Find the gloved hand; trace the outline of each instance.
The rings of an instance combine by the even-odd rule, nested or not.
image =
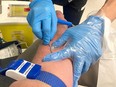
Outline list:
[[[44,61],[55,61],[62,60],[67,58],[71,58],[71,59],[73,63],[74,76],[74,80],[73,87],[77,87],[78,83],[78,81],[81,75],[89,69],[90,65],[96,62],[100,57],[102,53],[102,48],[101,50],[102,44],[102,39],[104,31],[104,19],[100,17],[96,16],[90,16],[81,24],[74,27],[70,28],[67,30],[65,32],[59,39],[52,44],[53,47],[57,48],[61,46],[66,43],[66,45],[61,51],[54,53],[52,53],[46,56],[43,60]]]
[[[30,11],[27,17],[27,20],[30,25],[31,26],[34,33],[38,38],[43,40],[43,42],[45,45],[49,44],[50,41],[54,36],[56,32],[57,23],[57,19],[55,11],[53,4],[51,0],[33,0],[30,4],[29,6],[31,10]]]

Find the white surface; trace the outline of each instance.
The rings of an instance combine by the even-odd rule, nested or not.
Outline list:
[[[63,10],[62,6],[57,5],[53,5],[55,6],[55,10],[60,10],[63,14]]]
[[[15,70],[10,70],[12,69],[6,71],[6,76],[7,76],[15,80],[19,80],[26,79],[26,76],[23,74],[22,74]]]
[[[85,20],[90,12],[94,11],[98,11],[103,5],[105,1],[106,0],[88,0],[86,4],[84,12],[81,19],[81,22]]]

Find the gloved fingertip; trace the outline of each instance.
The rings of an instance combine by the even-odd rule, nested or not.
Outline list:
[[[50,42],[50,36],[44,33],[42,38],[43,42],[44,45],[48,45]]]
[[[61,60],[61,56],[57,51],[56,53],[52,53],[47,55],[47,56],[44,57],[42,61],[45,61],[43,62],[48,61],[57,61]]]
[[[53,39],[56,33],[53,35],[51,33],[50,38],[50,40],[54,40]]]
[[[43,58],[42,61],[43,62],[45,62],[50,61],[50,57],[48,56],[47,56]]]
[[[43,45],[49,45],[50,41],[51,40],[45,39],[43,39]]]
[[[56,41],[52,43],[52,48],[58,48],[60,45],[58,41]]]

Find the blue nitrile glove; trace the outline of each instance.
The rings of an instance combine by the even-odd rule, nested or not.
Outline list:
[[[90,16],[81,24],[74,27],[70,28],[67,30],[65,32],[59,39],[52,44],[53,47],[57,48],[61,46],[66,43],[66,46],[61,51],[54,53],[52,53],[46,56],[43,60],[44,61],[51,61],[56,60],[54,61],[62,60],[67,58],[71,58],[71,59],[73,63],[74,74],[74,80],[73,78],[74,84],[73,82],[73,87],[77,87],[78,83],[78,81],[81,75],[89,69],[90,65],[96,62],[100,57],[102,53],[102,48],[101,50],[102,44],[102,39],[104,31],[104,21],[101,17],[95,16]]]
[[[30,6],[30,11],[27,17],[27,20],[30,25],[31,26],[34,33],[38,38],[42,39],[44,44],[46,45],[49,44],[50,41],[54,36],[57,30],[57,19],[55,11],[53,4],[51,0],[34,0],[30,3],[29,8]]]

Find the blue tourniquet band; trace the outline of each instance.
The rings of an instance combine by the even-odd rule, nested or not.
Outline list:
[[[36,79],[45,83],[51,86],[52,87],[66,87],[66,86],[62,80],[56,76],[51,73],[45,71],[41,71],[41,66],[37,64],[34,64],[30,62],[20,59],[18,60],[12,61],[7,67],[3,69],[0,67],[0,74],[6,76],[6,71],[9,70],[13,70],[14,72],[17,71],[19,71],[15,73],[21,73],[19,74],[25,75],[26,78],[31,79]],[[12,77],[11,77],[11,78],[15,79]],[[17,78],[16,80],[18,80]]]
[[[66,87],[66,86],[63,81],[54,75],[48,72],[42,71],[41,71],[39,75],[38,75],[36,79],[48,84],[49,85],[52,87]]]

